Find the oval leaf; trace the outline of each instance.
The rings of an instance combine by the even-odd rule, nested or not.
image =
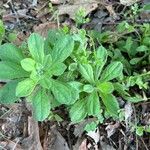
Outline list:
[[[102,82],[104,83],[99,83],[98,85],[98,89],[103,93],[108,94],[112,93],[114,89],[113,84],[110,82]]]
[[[56,100],[62,104],[69,104],[67,105],[75,103],[75,101],[79,98],[79,94],[78,90],[69,85],[69,84],[54,80],[53,81],[51,89],[55,98],[56,98]]]
[[[91,65],[89,64],[79,64],[79,71],[81,74],[85,79],[86,80],[91,83],[95,83],[94,82],[93,69]]]
[[[101,97],[104,104],[109,114],[114,117],[118,117],[118,112],[120,108],[119,109],[119,104],[115,97],[111,94],[107,94],[101,93]]]
[[[95,67],[95,78],[98,79],[105,64],[107,60],[107,55],[108,57],[107,50],[102,46],[100,46],[95,53],[96,66]]]
[[[38,62],[42,63],[44,59],[44,40],[39,34],[35,33],[31,34],[28,40],[28,47],[31,54],[34,59]]]
[[[96,115],[100,114],[100,106],[99,97],[96,91],[94,92],[93,92],[88,96],[87,101],[87,107],[88,115],[98,116]]]
[[[56,42],[56,45],[55,43],[54,47],[51,52],[52,59],[53,63],[63,62],[72,52],[74,47],[74,43],[73,39],[69,36],[65,36],[67,37],[62,38]]]
[[[100,80],[104,81],[108,81],[120,76],[122,74],[123,66],[121,62],[112,62],[111,64],[107,66],[105,70],[103,72],[101,76],[101,79]]]
[[[34,89],[36,85],[36,84],[32,79],[28,78],[29,79],[26,79],[18,83],[16,90],[16,96],[21,97],[25,97],[31,94]]]
[[[6,44],[0,46],[0,59],[4,61],[11,61],[17,63],[21,64],[20,63],[20,62],[23,58],[24,60],[24,56],[21,50],[14,45],[10,43],[6,43]]]
[[[50,112],[51,107],[50,102],[49,96],[47,95],[45,90],[44,89],[40,89],[40,90],[36,92],[36,93],[32,99],[33,109],[33,114],[36,120],[41,121],[45,120],[48,116]]]
[[[6,104],[10,104],[13,103],[19,99],[15,94],[16,89],[18,82],[19,81],[13,80],[15,81],[11,81],[7,83],[1,88],[0,89],[0,103]]]
[[[29,76],[28,72],[24,71],[21,67],[21,66],[15,63],[11,62],[1,61],[0,64],[0,71],[1,69],[0,74],[0,80],[3,81],[11,79],[15,79],[23,77],[27,77]]]
[[[29,58],[26,58],[22,60],[21,63],[22,68],[26,71],[30,72],[35,69],[35,61],[33,59]]]
[[[73,123],[77,123],[81,121],[85,118],[87,114],[86,107],[86,101],[82,99],[82,100],[77,101],[75,104],[73,104],[71,108],[69,113],[70,115],[71,120]]]

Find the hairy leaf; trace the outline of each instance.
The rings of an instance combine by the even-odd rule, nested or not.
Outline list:
[[[104,81],[108,81],[120,76],[122,74],[123,66],[121,62],[112,62],[111,64],[107,66],[105,70],[103,72],[101,76],[101,79],[100,80]]]
[[[113,84],[110,82],[102,82],[104,83],[99,83],[98,85],[98,89],[103,93],[108,94],[112,93],[114,89]]]
[[[44,89],[39,89],[41,90],[38,90],[32,99],[33,109],[33,114],[36,120],[37,119],[39,121],[41,121],[45,120],[48,116],[50,112],[51,105],[50,104],[50,100]]]
[[[22,60],[21,63],[22,68],[26,71],[30,72],[35,69],[35,61],[33,59],[29,58],[26,58]]]
[[[92,92],[87,98],[87,107],[88,115],[90,115],[97,116],[100,112],[100,106],[99,97],[96,91]]]
[[[20,64],[20,61],[25,58],[24,57],[24,56],[21,50],[21,49],[18,48],[14,45],[10,43],[7,43],[0,46],[0,59],[3,61],[10,61]]]
[[[71,120],[73,123],[77,123],[81,121],[85,118],[87,114],[86,106],[86,102],[83,98],[82,100],[78,100],[75,104],[72,105],[69,113],[70,115]]]
[[[95,74],[94,74],[96,79],[98,79],[105,64],[107,60],[107,54],[108,56],[107,51],[103,46],[100,46],[95,53],[96,64],[95,69]]]
[[[74,46],[74,42],[72,38],[68,36],[67,36],[62,39],[58,40],[56,44],[54,46],[51,52],[52,60],[54,64],[57,63],[62,62],[68,57],[69,57],[73,50]]]
[[[36,84],[32,79],[28,78],[18,83],[16,90],[16,96],[20,97],[24,97],[30,95],[33,91],[36,85]]]
[[[94,82],[93,69],[91,65],[89,64],[80,64],[79,67],[79,71],[81,74],[85,79],[86,80],[91,83],[95,83]]]
[[[0,74],[0,80],[3,81],[3,80],[6,81],[4,80],[15,79],[24,77],[28,77],[29,76],[28,72],[24,71],[21,67],[21,66],[16,64],[16,63],[11,62],[1,61],[0,64],[0,71],[1,69]]]
[[[40,35],[36,33],[32,33],[28,39],[28,47],[30,52],[32,56],[35,60],[36,61],[42,63],[44,59],[44,40]]]
[[[13,103],[19,99],[15,94],[17,83],[18,85],[18,81],[16,80],[12,81],[11,81],[7,83],[1,88],[0,89],[0,103],[6,104],[10,104]]]
[[[119,104],[115,97],[111,94],[106,94],[102,93],[100,94],[103,102],[106,108],[106,109],[111,116],[118,117],[119,105]]]
[[[56,98],[56,100],[62,104],[67,104],[67,105],[75,103],[75,102],[79,97],[79,91],[71,86],[67,83],[64,83],[59,81],[53,80],[52,86],[51,89],[53,93],[55,98]]]
[[[1,43],[5,34],[5,28],[3,23],[1,19],[0,21],[0,46],[1,44]]]

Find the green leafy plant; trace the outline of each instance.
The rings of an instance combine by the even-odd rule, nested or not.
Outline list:
[[[65,36],[57,41],[53,42],[54,45],[51,45],[51,49],[49,49],[49,53],[47,55],[44,48],[45,41],[39,34],[34,33],[29,37],[28,42],[29,55],[25,55],[21,50],[12,44],[6,43],[0,47],[0,60],[1,58],[0,67],[1,71],[0,76],[1,81],[9,81],[5,85],[0,91],[0,98],[1,102],[5,103],[9,103],[14,102],[20,98],[18,97],[27,97],[27,99],[31,100],[33,105],[34,115],[37,120],[41,121],[48,117],[51,107],[52,100],[53,98],[61,104],[67,104],[65,105],[73,104],[77,100],[78,96],[78,91],[67,83],[66,82],[62,82],[54,78],[61,75],[65,71],[66,65],[62,62],[69,56],[73,50],[74,46],[74,42],[70,36]],[[7,91],[11,95],[5,94]],[[53,93],[53,96],[50,94]]]
[[[95,130],[95,129],[99,123],[103,123],[104,119],[110,118],[118,120],[123,118],[121,113],[120,104],[118,98],[135,103],[149,100],[148,94],[150,75],[147,67],[150,62],[149,59],[150,58],[149,29],[150,25],[146,24],[138,26],[129,25],[127,22],[123,22],[116,27],[116,31],[104,32],[100,34],[91,31],[87,32],[83,29],[70,30],[69,28],[65,27],[59,30],[50,30],[47,37],[45,39],[36,33],[32,33],[25,43],[18,47],[11,43],[6,43],[0,46],[0,73],[0,81],[5,83],[3,87],[0,90],[0,103],[7,104],[17,102],[23,97],[32,104],[33,111],[33,115],[38,121],[42,121],[46,119],[54,119],[58,121],[62,121],[63,117],[58,115],[55,111],[60,105],[64,105],[63,109],[68,112],[72,123],[77,123],[82,121],[87,118],[93,118],[85,127],[85,131]],[[145,68],[139,71],[137,64]],[[134,88],[141,90],[138,94]]]
[[[119,62],[112,62],[108,65],[105,67],[107,61],[108,53],[107,55],[107,50],[102,46],[101,46],[94,52],[93,61],[91,64],[90,61],[84,62],[78,64],[78,70],[81,75],[82,75],[84,83],[82,85],[82,98],[80,95],[80,100],[79,100],[74,104],[73,105],[70,110],[70,115],[73,123],[74,122],[79,122],[84,119],[87,115],[90,116],[94,116],[98,118],[102,118],[101,114],[103,109],[102,110],[103,106],[107,109],[105,109],[109,114],[109,115],[114,117],[118,117],[119,105],[116,98],[115,97],[112,93],[113,93],[114,89],[113,83],[110,81],[118,77],[122,76],[123,65]],[[102,106],[101,102],[102,103],[104,104]]]

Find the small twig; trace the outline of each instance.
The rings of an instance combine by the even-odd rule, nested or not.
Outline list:
[[[67,133],[68,143],[70,150],[74,150],[73,149],[70,139],[70,135],[69,133],[70,127],[72,125],[68,125],[67,129]]]
[[[16,150],[17,145],[20,140],[18,139],[13,148],[12,149],[12,150]]]
[[[149,149],[146,145],[143,139],[140,137],[140,139],[142,142],[146,150],[150,150]]]

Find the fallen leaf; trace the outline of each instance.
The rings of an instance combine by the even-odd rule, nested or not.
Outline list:
[[[133,112],[132,106],[130,102],[128,102],[125,106],[124,110],[125,108],[125,120],[126,126],[128,129],[128,125],[131,121],[131,117]]]
[[[55,125],[51,127],[51,131],[53,136],[54,136],[55,140],[54,138],[53,143],[52,142],[49,148],[48,146],[48,149],[53,150],[70,150],[66,141],[62,135],[60,134]]]
[[[120,3],[123,5],[129,6],[132,5],[137,2],[141,0],[120,0]]]
[[[85,120],[81,122],[76,125],[75,124],[75,129],[73,134],[77,137],[81,137],[83,132],[84,132],[84,130],[85,126],[95,120],[96,119],[91,118],[86,120]]]
[[[108,11],[110,15],[111,16],[115,19],[117,19],[118,18],[116,13],[115,13],[114,9],[112,5],[109,5],[105,6]]]
[[[40,140],[39,133],[39,129],[38,122],[33,119],[32,117],[28,117],[28,134],[29,136],[27,138],[23,139],[22,143],[22,147],[23,149],[34,150],[43,150]]]
[[[107,137],[110,138],[116,131],[120,124],[117,122],[114,124],[110,124],[105,128],[107,132]]]
[[[113,146],[111,146],[104,142],[100,141],[101,146],[102,150],[115,150],[117,149],[113,148]]]
[[[84,139],[79,147],[79,150],[88,150],[87,145],[87,139]]]
[[[100,135],[98,127],[95,131],[91,131],[86,134],[93,139],[96,145],[99,141],[100,139]]]
[[[49,1],[53,4],[61,4],[66,2],[66,0],[51,0]]]
[[[52,22],[48,22],[41,24],[37,26],[36,24],[33,28],[34,32],[36,32],[40,34],[41,36],[46,37],[49,29],[56,29],[58,27],[56,23]]]
[[[73,3],[75,4],[70,5],[68,4],[59,6],[58,9],[58,14],[60,15],[67,14],[71,17],[69,18],[72,18],[74,21],[75,17],[76,12],[80,9],[78,8],[83,8],[85,11],[85,15],[87,15],[98,7],[98,2],[94,0],[78,0]]]

